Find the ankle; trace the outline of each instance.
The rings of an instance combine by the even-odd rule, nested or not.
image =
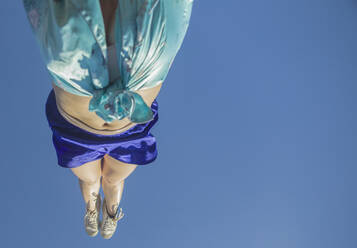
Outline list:
[[[107,204],[105,204],[106,210],[107,213],[110,218],[115,218],[116,215],[119,207],[118,204],[113,204],[112,207],[110,207],[108,208]]]
[[[87,205],[86,208],[87,212],[96,211],[96,209],[95,205],[91,204],[89,205]]]
[[[96,201],[90,200],[92,201],[88,201],[88,203],[86,205],[86,210],[88,211],[92,211],[97,210]]]

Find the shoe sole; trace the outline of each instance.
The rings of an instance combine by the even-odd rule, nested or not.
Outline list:
[[[98,230],[96,233],[90,234],[87,232],[88,236],[93,237],[94,237],[98,234]]]

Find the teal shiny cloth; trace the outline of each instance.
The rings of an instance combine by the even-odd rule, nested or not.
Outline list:
[[[89,110],[94,112],[107,122],[127,117],[134,123],[144,123],[154,118],[150,107],[146,105],[141,96],[133,91],[155,87],[164,81],[171,65],[182,43],[189,24],[193,0],[119,0],[115,19],[115,43],[120,74],[120,78],[112,82],[109,81],[108,68],[108,59],[105,29],[99,0],[23,0],[24,5],[32,28],[37,39],[48,70],[56,85],[73,94],[84,96],[92,96],[89,106]]]

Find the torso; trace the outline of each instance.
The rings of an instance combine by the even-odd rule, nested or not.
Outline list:
[[[93,132],[98,134],[109,135],[122,132],[134,126],[136,124],[131,122],[128,118],[107,123],[94,112],[90,112],[88,108],[91,97],[81,96],[70,93],[52,83],[56,97],[56,101],[59,111],[66,120],[75,125],[90,132]],[[115,11],[118,0],[101,0],[102,11],[107,35],[107,47],[114,45],[114,40],[113,31],[115,20]],[[161,88],[161,84],[157,86],[149,89],[134,91],[141,95],[148,106],[150,106],[157,96]]]

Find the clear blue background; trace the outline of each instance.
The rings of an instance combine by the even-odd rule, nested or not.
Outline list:
[[[20,1],[2,1],[0,15],[1,124],[1,203],[0,246],[5,247],[81,247],[180,248],[185,247],[304,248],[353,248],[357,246],[357,168],[357,121],[356,114],[357,98],[357,0],[275,0],[229,1],[196,0],[188,34],[159,96],[160,120],[153,130],[158,142],[159,158],[151,165],[139,168],[128,179],[121,204],[127,216],[119,223],[116,235],[110,241],[88,237],[83,228],[84,205],[76,177],[68,170],[57,166],[55,152],[51,142],[51,133],[45,118],[44,106],[51,84]]]

